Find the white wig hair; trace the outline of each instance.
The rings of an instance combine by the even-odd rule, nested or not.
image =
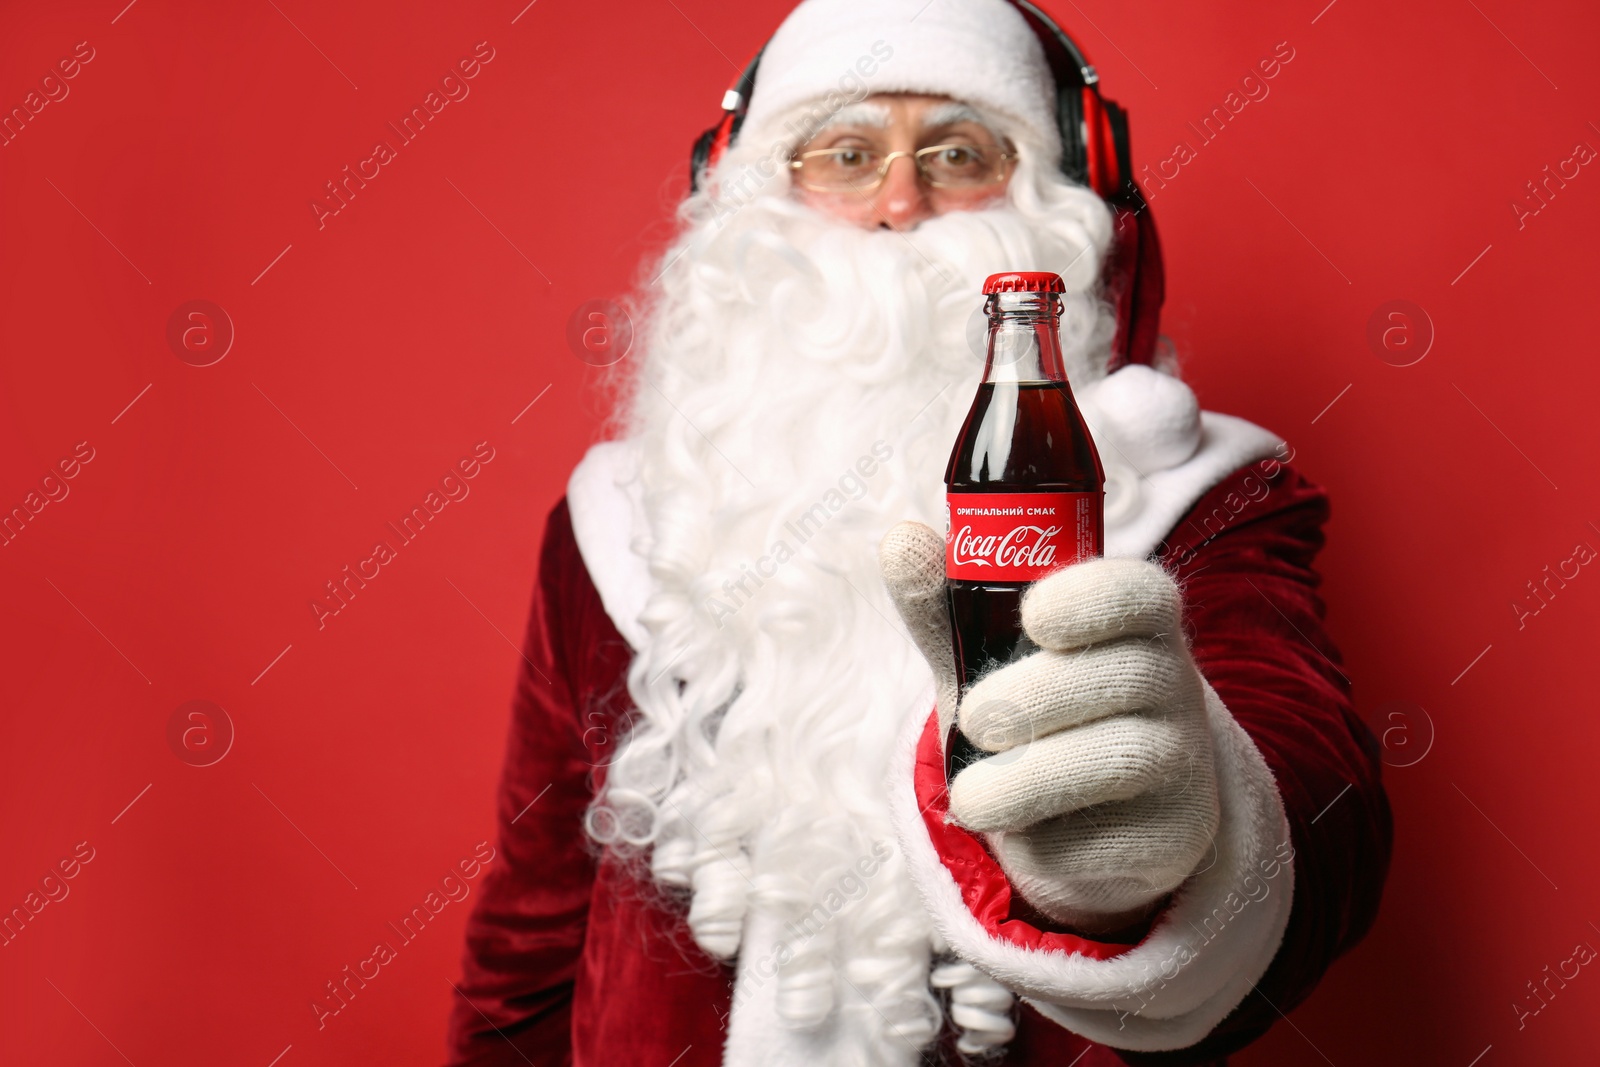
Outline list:
[[[860,229],[825,216],[791,196],[788,161],[795,142],[738,141],[680,208],[682,231],[651,269],[636,309],[642,326],[636,363],[619,382],[618,429],[639,444],[647,535],[633,547],[647,561],[652,587],[640,620],[649,637],[631,662],[626,685],[638,712],[589,814],[593,838],[648,865],[656,882],[689,896],[688,924],[699,947],[723,960],[737,955],[748,913],[760,908],[796,930],[777,971],[779,1014],[792,1028],[840,1027],[861,1063],[898,1063],[936,1038],[942,1012],[927,980],[939,945],[895,846],[882,777],[893,737],[931,675],[899,624],[877,572],[875,544],[901,518],[942,523],[944,462],[982,371],[981,283],[988,272],[1051,269],[1063,275],[1062,351],[1075,385],[1103,377],[1115,320],[1096,287],[1113,228],[1106,204],[1053,169],[1054,153],[999,117],[983,120],[1018,149],[1008,193],[989,208],[938,215],[909,232]],[[874,851],[888,854],[856,896],[819,923],[801,923]],[[1009,1039],[1008,1021],[966,1029],[969,1052]]]

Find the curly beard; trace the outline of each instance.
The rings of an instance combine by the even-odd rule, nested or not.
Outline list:
[[[641,620],[649,636],[631,664],[627,687],[639,713],[589,816],[590,833],[607,846],[648,855],[655,880],[690,892],[688,924],[698,944],[715,958],[734,958],[753,914],[781,924],[785,932],[775,962],[777,1014],[790,1029],[831,1031],[860,1063],[899,1063],[937,1037],[942,1015],[928,984],[935,937],[893,840],[883,779],[891,741],[930,683],[930,672],[899,623],[876,570],[876,542],[902,519],[943,522],[943,467],[984,365],[980,284],[989,273],[1010,270],[1055,270],[1068,286],[1060,329],[1070,378],[1079,387],[1102,376],[1114,320],[1094,291],[1111,230],[1109,211],[1094,194],[1038,167],[1025,150],[1006,197],[988,209],[939,215],[907,233],[860,229],[823,216],[774,187],[735,211],[705,192],[685,203],[683,233],[667,252],[623,416],[626,436],[637,443],[649,542],[634,546],[648,563],[653,588]],[[736,151],[718,172],[741,165]]]

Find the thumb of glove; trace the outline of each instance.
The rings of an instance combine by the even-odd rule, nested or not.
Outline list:
[[[912,638],[932,670],[938,689],[939,736],[943,740],[955,718],[959,690],[946,597],[945,540],[924,524],[908,521],[897,524],[885,536],[879,545],[879,564],[885,586]]]

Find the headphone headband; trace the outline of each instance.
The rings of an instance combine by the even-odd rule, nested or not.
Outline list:
[[[1056,76],[1058,88],[1061,84],[1061,74],[1076,71],[1078,78],[1077,87],[1084,88],[1098,86],[1099,79],[1097,71],[1077,45],[1056,22],[1029,0],[1009,0],[1024,17],[1046,48],[1047,59],[1049,59],[1049,44],[1053,43],[1065,54],[1069,62],[1062,69],[1052,63],[1052,73]]]
[[[1068,177],[1091,188],[1108,200],[1140,202],[1132,180],[1126,112],[1100,94],[1098,72],[1067,32],[1031,0],[1008,0],[1019,12],[1040,41],[1056,87],[1056,115],[1062,150],[1061,171]],[[698,137],[691,155],[691,190],[698,188],[701,173],[721,158],[744,124],[765,44],[722,97],[722,118]]]

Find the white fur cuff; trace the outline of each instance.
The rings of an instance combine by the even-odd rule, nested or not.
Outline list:
[[[1293,893],[1293,853],[1287,818],[1273,776],[1259,750],[1207,683],[1205,689],[1208,719],[1216,748],[1221,825],[1210,860],[1181,886],[1156,926],[1140,944],[1119,955],[1098,960],[1082,955],[1030,949],[988,933],[964,904],[961,889],[934,848],[920,812],[914,781],[917,746],[926,726],[927,712],[912,714],[902,734],[891,771],[890,789],[893,818],[909,869],[938,930],[955,953],[1030,1001],[1044,1016],[1095,1042],[1127,1050],[1158,1051],[1185,1048],[1205,1038],[1260,979],[1278,950],[1289,918]]]

